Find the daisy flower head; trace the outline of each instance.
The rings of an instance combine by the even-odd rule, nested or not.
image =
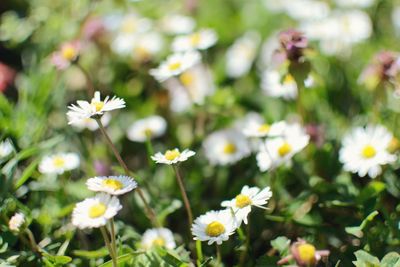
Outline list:
[[[25,215],[22,213],[16,213],[10,218],[9,223],[9,228],[11,231],[18,232],[23,224],[25,223]]]
[[[157,163],[167,164],[169,165],[174,164],[185,161],[190,157],[196,154],[194,153],[196,152],[186,149],[180,153],[179,149],[176,148],[172,150],[167,150],[163,155],[160,151],[153,156],[151,156],[152,160],[153,160]]]
[[[118,212],[122,207],[118,198],[105,193],[99,193],[94,197],[85,199],[84,201],[77,203],[73,211],[72,216],[72,224],[80,229],[91,228],[97,228],[105,225],[109,219],[113,218]]]
[[[160,83],[174,76],[180,75],[185,71],[197,64],[200,61],[201,57],[199,53],[194,51],[189,52],[172,54],[165,61],[160,64],[158,68],[150,70],[150,74],[156,78]]]
[[[292,124],[288,124],[285,122],[280,122],[271,126],[270,135],[274,138],[269,138],[262,143],[259,151],[256,156],[258,166],[261,171],[266,171],[274,168],[286,163],[290,164],[292,157],[306,147],[309,142],[310,137],[300,125],[296,123]]]
[[[205,155],[211,164],[216,165],[228,165],[233,164],[245,157],[249,155],[251,151],[250,146],[246,138],[239,130],[233,129],[227,129],[223,130],[220,130],[210,134],[203,142],[203,148],[205,152]]]
[[[141,34],[137,41],[135,43],[133,49],[133,55],[132,55],[134,59],[140,62],[146,62],[152,59],[160,52],[163,47],[163,43],[164,43],[162,36],[157,32],[153,31],[147,33]]]
[[[228,240],[230,235],[234,233],[237,228],[237,224],[232,215],[230,210],[226,209],[225,210],[215,211],[210,211],[196,218],[192,225],[191,230],[195,240],[208,241],[208,246],[216,242],[219,246],[224,241]]]
[[[105,99],[101,101],[100,92],[96,91],[93,98],[92,98],[91,102],[80,100],[77,101],[77,105],[73,104],[69,106],[69,110],[67,113],[68,120],[68,124],[73,124],[94,116],[102,116],[105,112],[117,109],[125,108],[125,101],[122,99],[115,96],[110,99],[108,95]]]
[[[146,249],[149,249],[155,246],[159,246],[164,247],[168,249],[173,249],[177,246],[174,239],[173,234],[170,229],[164,228],[152,228],[154,229],[149,229],[145,231],[142,237],[141,242],[142,247]]]
[[[80,41],[73,41],[62,44],[59,50],[53,53],[51,57],[51,61],[55,66],[57,69],[62,70],[68,68],[71,64],[73,62],[78,58],[81,48],[82,47]]]
[[[97,130],[99,127],[95,119],[89,118],[85,118],[85,119],[74,121],[74,122],[70,124],[79,131],[86,129],[93,131]],[[101,123],[104,125],[102,126],[107,126],[111,120],[111,116],[109,113],[105,113],[101,118]]]
[[[157,115],[153,115],[136,121],[128,128],[127,132],[127,136],[129,140],[137,142],[146,142],[147,139],[151,139],[156,138],[161,136],[165,133],[167,126],[166,120],[162,117]]]
[[[187,34],[193,31],[194,27],[196,26],[196,22],[191,17],[178,14],[171,14],[162,18],[159,24],[163,32],[173,35],[174,34]]]
[[[216,43],[218,39],[217,35],[215,31],[211,29],[202,29],[198,31],[184,36],[179,36],[175,38],[172,44],[172,50],[176,52],[180,52],[196,50],[203,50],[207,49],[212,46]]]
[[[361,177],[363,177],[367,175],[373,178],[377,177],[382,171],[381,166],[392,163],[398,158],[395,155],[391,154],[388,150],[394,136],[384,127],[379,125],[368,125],[366,128],[358,127],[354,129],[343,138],[342,147],[339,152],[339,159],[343,164],[344,170],[349,172],[356,173]]]
[[[254,120],[253,121],[249,121],[245,126],[242,131],[245,136],[250,137],[258,138],[267,137],[269,134],[271,129],[271,125],[262,121],[258,121]]]
[[[5,141],[0,142],[0,159],[4,158],[8,156],[12,153],[13,149],[13,146],[10,140],[9,139],[3,140]]]
[[[286,100],[291,100],[296,98],[298,93],[298,89],[297,84],[294,78],[291,74],[287,74],[283,76],[276,70],[267,70],[263,73],[262,78],[261,87],[265,94],[272,97],[277,98],[282,98]]]
[[[226,54],[226,63],[225,68],[227,73],[229,77],[236,78],[242,77],[248,73],[252,65],[256,55],[258,45],[260,41],[260,35],[256,32],[247,32],[234,43],[228,50]]]
[[[182,112],[187,110],[191,108],[195,104],[199,105],[203,105],[207,96],[212,95],[215,91],[215,86],[212,75],[210,69],[203,64],[196,64],[196,65],[180,74],[176,79],[168,79],[165,83],[165,88],[169,91],[170,99],[170,107],[172,111],[177,112]]]
[[[251,207],[253,206],[265,209],[264,205],[266,205],[268,200],[272,197],[272,193],[269,187],[267,187],[262,190],[257,187],[250,187],[246,185],[242,188],[241,193],[237,195],[234,199],[225,201],[224,200],[221,204],[222,207],[230,208],[234,215],[239,227],[243,220],[246,225],[248,222],[248,218],[247,220],[248,215],[251,211]]]
[[[52,155],[46,156],[42,159],[42,160],[39,165],[39,171],[44,174],[62,174],[66,171],[69,171],[75,169],[79,166],[80,162],[79,156],[75,153],[60,153]]]
[[[97,177],[89,178],[86,183],[89,190],[97,192],[103,192],[107,193],[111,195],[121,195],[131,191],[137,187],[137,182],[132,178],[128,176],[103,176]]]

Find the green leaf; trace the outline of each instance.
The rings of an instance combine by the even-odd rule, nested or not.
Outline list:
[[[117,257],[118,264],[126,263],[127,262],[132,259],[134,255],[131,253],[126,253],[128,254],[121,255]],[[112,267],[112,260],[109,261],[99,266],[100,267]]]
[[[75,256],[82,257],[90,259],[95,259],[104,257],[108,255],[109,253],[107,249],[108,248],[103,247],[103,248],[96,250],[92,251],[80,250],[75,250],[72,252]]]
[[[362,204],[363,203],[367,200],[373,198],[377,196],[383,191],[384,191],[386,187],[385,183],[377,181],[372,181],[361,191],[357,199],[357,202]]]
[[[30,178],[32,174],[35,170],[37,165],[38,165],[39,161],[39,159],[36,159],[28,165],[28,166],[24,171],[21,176],[17,181],[15,184],[15,190],[19,188],[21,186]]]
[[[398,253],[394,252],[389,252],[391,253],[386,254],[382,260],[381,262],[381,266],[384,267],[400,267],[400,256]]]
[[[355,255],[357,260],[352,263],[357,267],[381,267],[380,262],[378,258],[371,255],[365,251],[361,250],[359,250],[354,253]]]
[[[348,233],[353,235],[359,238],[363,237],[363,235],[364,235],[362,231],[370,221],[371,221],[380,213],[377,211],[375,211],[371,213],[361,222],[360,226],[349,227],[345,227],[345,231]]]
[[[281,255],[285,255],[288,253],[289,249],[290,241],[287,237],[281,236],[271,241],[271,246],[280,252]]]

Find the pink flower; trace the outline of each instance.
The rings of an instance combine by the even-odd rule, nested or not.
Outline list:
[[[274,52],[273,57],[273,61],[278,65],[282,64],[286,60],[295,62],[299,62],[302,58],[304,54],[304,49],[308,48],[308,39],[304,35],[304,34],[294,29],[289,29],[284,31],[279,34],[280,49]]]
[[[103,22],[101,18],[97,17],[91,17],[87,20],[86,20],[83,26],[82,30],[82,34],[85,39],[90,40],[95,40],[101,36],[105,31],[105,27]]]
[[[16,75],[16,71],[7,65],[4,64],[0,62],[0,92],[4,92],[8,87],[9,86],[13,84]]]
[[[51,60],[54,65],[55,65],[57,69],[62,70],[68,68],[71,64],[73,62],[77,60],[81,49],[81,42],[77,40],[69,42],[63,43],[58,51],[54,52],[51,56]]]
[[[330,252],[327,250],[317,250],[313,245],[308,243],[302,239],[298,239],[298,241],[293,243],[290,248],[291,254],[285,257],[276,263],[279,265],[287,264],[290,260],[294,259],[298,267],[303,267],[316,266],[319,261],[324,257],[329,256]]]

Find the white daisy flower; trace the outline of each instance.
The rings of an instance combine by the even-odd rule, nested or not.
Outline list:
[[[270,138],[264,141],[260,148],[260,152],[257,153],[256,157],[258,166],[261,171],[266,171],[277,167],[285,163],[290,164],[292,157],[306,147],[309,142],[310,137],[306,134],[304,129],[297,123],[293,124],[288,124],[285,122],[280,122],[272,126],[271,125],[270,135],[274,138]]]
[[[361,177],[368,175],[372,178],[377,177],[382,171],[381,166],[392,163],[398,158],[396,156],[388,152],[389,146],[393,138],[392,134],[384,127],[379,125],[375,126],[369,124],[366,128],[360,127],[354,129],[342,139],[342,147],[339,152],[339,160],[344,164],[343,169],[353,173],[357,173]]]
[[[133,46],[132,55],[135,60],[142,62],[150,60],[156,56],[161,50],[163,47],[164,42],[162,37],[159,33],[155,32],[149,32],[147,33],[141,34],[138,39]]]
[[[253,137],[257,138],[266,137],[269,135],[271,127],[271,125],[262,121],[252,121],[250,122],[249,122],[243,130],[242,129],[244,135],[248,137]]]
[[[127,132],[127,136],[129,140],[137,142],[146,142],[147,138],[156,138],[162,136],[165,132],[167,127],[167,123],[164,118],[160,116],[154,115],[155,116],[150,116],[136,121],[128,128]]]
[[[68,124],[72,124],[91,117],[97,115],[103,115],[105,112],[117,109],[125,108],[125,101],[122,99],[115,96],[109,100],[108,96],[103,100],[101,100],[99,91],[96,91],[90,103],[88,101],[78,100],[76,105],[73,104],[67,108],[69,108],[69,111],[67,113],[68,120]]]
[[[78,121],[74,121],[74,122],[70,124],[79,131],[81,131],[85,129],[87,129],[91,131],[96,131],[99,127],[97,123],[94,119],[90,118],[86,118]],[[111,120],[111,116],[109,113],[105,113],[101,118],[101,121],[104,126],[107,126]]]
[[[177,14],[173,14],[175,15],[168,15],[162,18],[160,22],[160,27],[165,33],[170,34],[187,34],[193,31],[194,27],[196,26],[196,22],[190,17]]]
[[[10,140],[9,139],[3,140],[5,141],[0,142],[0,159],[4,158],[11,154],[13,150],[13,146]]]
[[[179,75],[193,66],[199,62],[201,58],[200,54],[197,52],[191,51],[193,52],[179,53],[171,55],[163,62],[162,62],[158,68],[150,70],[150,74],[155,77],[158,81],[162,82],[166,80],[171,77]]]
[[[400,33],[400,6],[397,6],[393,8],[392,15],[392,22],[398,34]]]
[[[235,129],[227,129],[225,130],[220,130],[210,134],[203,142],[203,148],[206,156],[211,164],[218,165],[227,165],[235,163],[245,157],[249,155],[251,151],[249,144],[244,135],[239,131]]]
[[[77,227],[81,229],[88,228],[97,228],[106,225],[107,221],[115,216],[122,207],[118,198],[114,196],[111,196],[105,193],[99,193],[94,197],[85,199],[84,201],[77,203],[73,211],[72,216],[72,224]]]
[[[366,40],[372,35],[373,29],[371,20],[367,13],[359,10],[351,10],[344,12],[337,12],[333,14],[325,19],[316,21],[311,21],[303,24],[300,28],[310,40],[315,40],[320,41],[320,47],[323,53],[330,55],[348,56],[351,52],[352,45],[363,42]]]
[[[221,202],[222,207],[230,208],[232,211],[238,223],[238,227],[243,221],[246,225],[248,222],[248,218],[247,220],[248,215],[251,211],[251,207],[253,206],[265,209],[264,205],[266,205],[268,200],[272,197],[272,193],[269,187],[267,187],[262,190],[257,187],[250,187],[246,185],[242,188],[241,193],[231,200]]]
[[[212,46],[216,43],[218,39],[217,35],[215,31],[211,29],[202,29],[198,31],[184,36],[179,36],[175,38],[172,44],[172,51],[179,52],[195,50],[204,50]]]
[[[177,246],[174,239],[173,234],[169,229],[165,228],[152,228],[154,229],[149,229],[145,231],[142,237],[141,242],[142,247],[146,249],[149,249],[155,246],[159,246],[164,247],[168,249],[173,249]]]
[[[191,108],[193,104],[202,105],[204,104],[206,97],[212,95],[215,91],[215,86],[211,72],[205,65],[201,64],[196,64],[196,65],[180,74],[176,79],[169,79],[164,83],[170,94],[170,107],[172,111],[177,112],[182,112],[187,110]]]
[[[79,166],[80,162],[79,156],[75,153],[60,153],[48,156],[47,156],[43,158],[39,165],[39,171],[44,174],[62,174],[66,171],[69,171],[75,169]]]
[[[176,148],[172,150],[167,150],[163,155],[160,151],[153,156],[151,156],[151,159],[155,161],[157,163],[167,164],[169,165],[174,164],[185,161],[190,157],[196,154],[194,153],[196,152],[186,149],[181,152]]]
[[[131,191],[137,187],[137,182],[132,178],[128,176],[103,176],[91,178],[87,180],[86,184],[89,190],[97,192],[104,192],[113,195],[121,195]]]
[[[341,7],[346,7],[346,8],[350,7],[357,8],[366,8],[372,6],[375,2],[375,0],[335,0],[336,4]]]
[[[208,241],[208,245],[212,245],[215,241],[219,246],[224,241],[228,240],[230,235],[234,233],[237,228],[237,224],[232,215],[230,210],[226,209],[227,210],[214,211],[210,211],[205,214],[198,217],[194,222],[191,229],[195,240]]]
[[[25,223],[25,217],[23,213],[16,213],[10,218],[9,223],[9,229],[12,231],[18,232],[23,224]]]
[[[229,77],[236,78],[246,75],[249,71],[252,65],[256,55],[257,50],[260,40],[260,35],[256,32],[246,32],[243,36],[236,40],[234,44],[229,48],[226,54],[226,64],[225,66],[226,72]]]
[[[286,7],[286,11],[289,16],[294,19],[302,21],[307,20],[316,20],[325,18],[329,15],[330,11],[329,5],[323,1],[307,0],[297,0],[295,1],[290,1]]]
[[[263,73],[261,87],[265,93],[269,96],[274,97],[281,97],[287,100],[294,99],[297,97],[298,91],[297,83],[291,74],[286,74],[283,78],[278,71],[272,70],[267,70]]]

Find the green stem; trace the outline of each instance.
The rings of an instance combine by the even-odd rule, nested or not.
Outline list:
[[[200,240],[196,240],[196,245],[197,261],[199,267],[203,261],[202,245]]]
[[[116,257],[113,252],[112,246],[111,246],[107,231],[105,227],[103,226],[101,227],[100,228],[101,232],[107,248],[109,252],[110,256],[112,260],[112,263],[113,267],[118,267]]]
[[[114,255],[115,255],[117,261],[118,252],[117,254],[116,236],[115,225],[113,217],[110,221],[111,235],[111,244],[113,251]]]
[[[126,175],[130,177],[130,172],[126,164],[123,160],[120,154],[114,145],[106,131],[100,119],[101,118],[95,118],[100,130],[104,137],[109,147],[110,147],[119,163],[124,170]],[[150,220],[154,226],[160,227],[160,225],[156,217],[156,215],[154,211],[150,206],[144,196],[144,193],[140,188],[139,185],[136,189],[136,191],[141,199],[143,203],[145,208],[145,212],[147,216]]]
[[[86,80],[87,88],[87,92],[89,97],[93,97],[94,93],[94,85],[91,78],[89,72],[85,70],[79,62],[78,61],[75,65],[79,68],[84,75]]]
[[[221,253],[219,245],[216,243],[216,248],[217,262],[216,266],[221,266]]]
[[[240,256],[239,262],[239,266],[244,266],[246,258],[248,253],[250,242],[250,220],[248,220],[248,223],[246,229],[246,237],[245,248],[242,252]]]
[[[193,217],[191,209],[191,206],[185,190],[182,178],[176,165],[172,165],[175,172],[177,181],[179,186],[184,203],[186,210],[188,218],[189,226],[189,231],[193,221]]]
[[[155,165],[152,159],[151,160],[151,156],[154,154],[154,150],[152,145],[151,138],[148,136],[146,139],[146,147],[148,159],[149,166],[153,169]]]

